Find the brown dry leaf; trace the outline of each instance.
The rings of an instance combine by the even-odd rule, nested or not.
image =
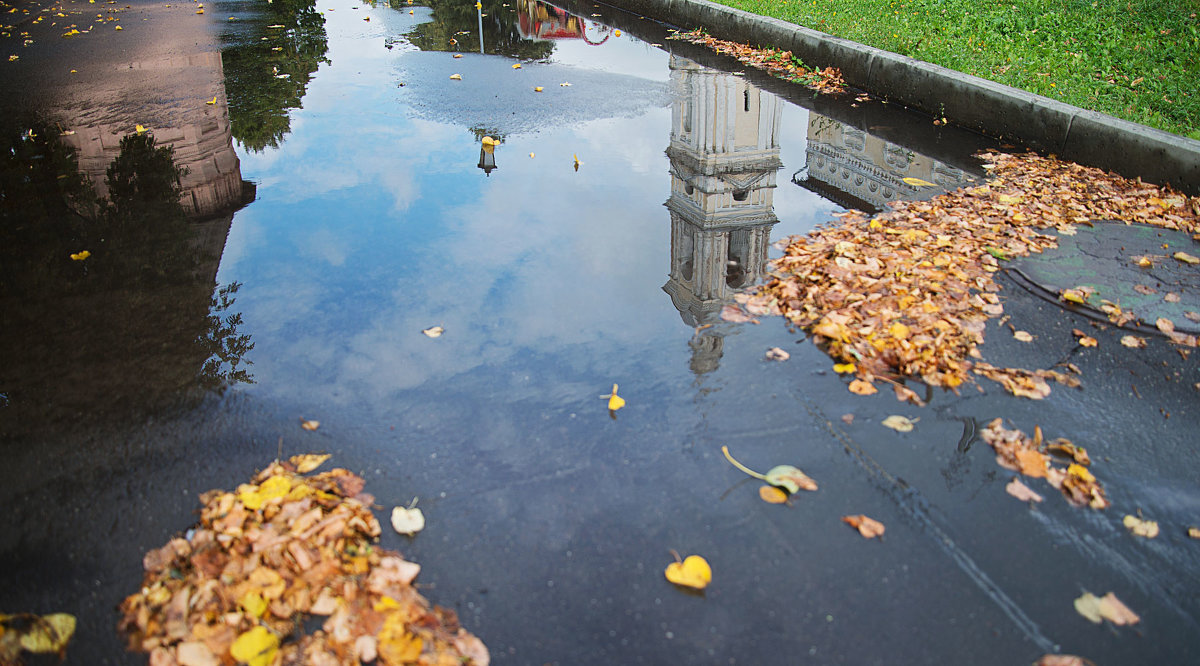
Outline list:
[[[864,538],[873,538],[877,536],[881,536],[885,531],[885,526],[880,522],[861,514],[857,515],[843,516],[841,520],[846,523],[857,529]]]
[[[1026,331],[1022,330],[1018,330],[1013,333],[1013,337],[1019,341],[1024,342],[1032,342],[1034,338],[1031,334]]]
[[[1036,502],[1042,502],[1044,498],[1039,494],[1031,489],[1020,481],[1019,478],[1013,478],[1005,488],[1006,492],[1019,500],[1027,502],[1031,501]]]
[[[1156,328],[1163,333],[1170,334],[1175,332],[1175,325],[1171,320],[1164,317],[1160,317],[1156,319],[1155,324]]]
[[[1121,338],[1121,345],[1131,348],[1146,348],[1146,339],[1132,335],[1126,335]]]
[[[288,461],[295,466],[297,474],[305,474],[314,470],[330,458],[332,454],[304,454],[292,456]]]
[[[777,487],[770,485],[764,485],[759,488],[760,498],[765,502],[773,504],[781,504],[786,502],[788,498],[788,494],[783,490]]]
[[[1046,470],[1049,464],[1048,458],[1042,453],[1033,449],[1020,449],[1015,454],[1018,466],[1018,470],[1024,475],[1037,478],[1046,476]]]
[[[841,416],[841,420],[847,425],[851,425],[854,421],[855,415],[851,413],[846,413]]]
[[[301,427],[306,430],[310,431],[314,431],[319,428],[320,422],[316,420],[301,420]]]
[[[872,395],[878,392],[878,390],[874,385],[867,381],[860,379],[856,379],[851,381],[848,387],[851,392],[860,395]]]
[[[1047,449],[1049,452],[1063,455],[1071,459],[1078,464],[1086,466],[1091,464],[1090,456],[1084,447],[1077,446],[1065,438],[1058,438],[1048,444]]]
[[[1139,284],[1135,284],[1133,288],[1135,292],[1145,295],[1152,295],[1158,293],[1156,289],[1147,285]]]

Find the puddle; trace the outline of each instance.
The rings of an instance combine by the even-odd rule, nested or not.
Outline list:
[[[1158,449],[1118,446],[1136,427],[1095,418],[1097,401],[1126,389],[1099,383],[1085,398],[1060,390],[1043,404],[1016,403],[997,392],[935,395],[922,414],[888,398],[854,399],[825,356],[777,321],[734,326],[716,315],[736,290],[763,278],[776,240],[809,230],[848,206],[876,209],[895,197],[931,195],[905,177],[950,189],[981,175],[972,153],[990,143],[878,102],[818,97],[685,43],[668,41],[665,27],[596,5],[404,3],[274,2],[270,6],[218,1],[213,39],[197,41],[191,8],[135,7],[163,39],[69,46],[44,76],[54,91],[7,103],[6,172],[37,176],[5,179],[3,260],[6,357],[0,401],[6,511],[0,542],[5,603],[23,610],[76,612],[82,623],[68,663],[137,663],[115,636],[113,607],[139,583],[141,554],[191,524],[198,492],[237,484],[278,455],[327,450],[389,508],[418,496],[429,526],[414,539],[386,533],[381,541],[422,563],[426,597],[451,609],[491,647],[495,664],[706,663],[823,663],[1020,663],[1055,648],[1128,660],[1180,654],[1199,608],[1184,582],[1200,574],[1184,543],[1130,544],[1113,521],[1052,501],[1032,512],[1002,493],[1007,477],[967,431],[1001,413],[1025,428],[1056,422],[1112,464],[1099,471],[1115,499],[1182,520],[1200,507],[1186,470],[1196,468],[1185,405],[1158,435]],[[751,468],[795,464],[819,481],[822,491],[769,507],[719,453],[723,444]],[[1144,618],[1149,641],[1091,627],[1070,606],[1083,590],[1116,592]],[[98,225],[92,193],[115,192],[109,169],[139,151],[138,176],[162,184]],[[704,595],[683,594],[662,578],[672,550],[708,558],[715,580]],[[838,518],[864,512],[889,526],[884,542],[864,541]],[[916,432],[901,436],[878,425],[891,412],[923,417]],[[616,382],[628,404],[611,419],[603,397]],[[1147,374],[1143,395],[1172,396],[1170,383]],[[91,54],[79,80],[59,71]],[[793,354],[784,364],[762,358],[775,345]],[[142,125],[141,149],[121,144]]]

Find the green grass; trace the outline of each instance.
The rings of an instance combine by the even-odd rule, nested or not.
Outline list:
[[[1108,0],[848,0],[716,0],[722,4],[773,17],[1050,97],[1065,102],[1200,140],[1200,3],[1195,0],[1135,0],[1127,3]]]

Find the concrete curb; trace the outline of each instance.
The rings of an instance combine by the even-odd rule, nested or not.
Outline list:
[[[1078,108],[1052,99],[779,20],[750,13],[704,0],[605,0],[614,6],[688,30],[701,26],[717,38],[790,50],[810,66],[839,68],[848,84],[884,98],[933,115],[949,117],[954,124],[1063,158],[1156,183],[1167,183],[1191,195],[1200,195],[1200,142],[1103,114]]]

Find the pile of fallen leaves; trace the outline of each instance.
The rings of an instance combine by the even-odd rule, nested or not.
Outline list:
[[[1102,219],[1139,223],[1196,233],[1200,227],[1200,198],[1189,198],[1168,188],[1150,185],[1050,157],[984,153],[991,176],[985,185],[959,189],[924,201],[893,201],[890,210],[872,218],[856,210],[839,215],[840,222],[788,240],[784,256],[772,262],[773,278],[754,293],[741,295],[739,302],[749,315],[781,315],[806,330],[837,362],[836,371],[857,375],[849,390],[861,394],[875,393],[877,378],[893,383],[898,398],[920,404],[918,395],[895,380],[915,377],[928,385],[954,389],[970,379],[972,372],[1000,382],[1012,394],[1038,399],[1050,393],[1049,379],[1075,387],[1078,378],[1058,371],[1000,368],[979,361],[986,319],[1004,314],[992,274],[1000,269],[999,261],[1057,247],[1056,237],[1043,232],[1051,227],[1072,234],[1076,225]],[[746,316],[732,305],[723,314],[728,320]]]
[[[1040,427],[1036,427],[1032,438],[1020,430],[1004,428],[1002,419],[996,418],[985,427],[980,436],[996,451],[996,461],[1001,466],[1031,478],[1043,478],[1062,493],[1075,506],[1089,506],[1094,509],[1104,509],[1111,505],[1102,487],[1089,470],[1091,460],[1085,448],[1077,446],[1063,437],[1045,443]],[[1016,486],[1007,491],[1020,499],[1040,501],[1040,496],[1026,494]],[[1068,459],[1070,463],[1065,467],[1055,467],[1052,463],[1055,455]]]
[[[846,85],[839,69],[831,67],[820,69],[806,67],[788,51],[770,48],[756,48],[738,42],[716,39],[699,29],[688,32],[673,33],[669,38],[706,46],[720,53],[733,56],[742,63],[767,72],[774,76],[806,86],[823,93],[845,93]]]
[[[454,611],[431,606],[411,585],[421,567],[373,544],[381,529],[369,507],[375,499],[363,491],[364,479],[342,468],[304,477],[327,457],[297,456],[286,462],[275,462],[233,493],[215,489],[203,494],[200,524],[144,557],[145,576],[140,591],[123,600],[119,626],[131,649],[149,652],[152,666],[211,666],[241,663],[257,666],[358,664],[377,660],[384,665],[486,665],[490,658],[481,640],[460,627]],[[320,629],[307,634],[305,621],[314,616],[325,617]]]

